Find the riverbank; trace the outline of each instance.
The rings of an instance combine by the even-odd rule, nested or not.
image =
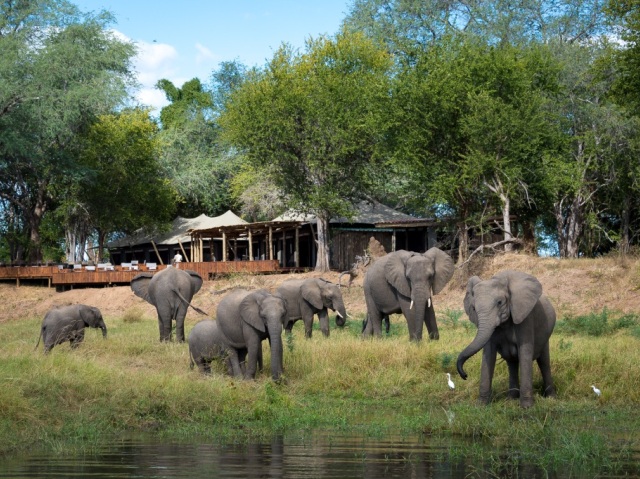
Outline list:
[[[477,355],[465,365],[470,379],[462,382],[455,370],[455,358],[476,333],[461,307],[465,281],[457,276],[435,301],[441,340],[410,344],[404,319],[393,315],[391,335],[380,340],[360,340],[360,328],[365,309],[360,282],[343,292],[351,319],[343,330],[333,328],[327,340],[315,329],[312,340],[305,340],[301,323],[296,324],[292,341],[285,343],[284,360],[286,382],[275,384],[269,379],[268,346],[265,342],[265,370],[256,381],[246,382],[224,376],[222,366],[216,366],[210,378],[190,369],[186,344],[160,344],[154,311],[123,287],[52,294],[42,287],[27,291],[4,285],[0,289],[4,303],[14,302],[13,313],[0,324],[0,437],[0,452],[5,454],[36,446],[62,451],[88,447],[124,432],[139,431],[176,438],[197,436],[237,440],[315,429],[347,431],[354,429],[373,436],[390,432],[470,439],[469,448],[459,454],[477,455],[490,463],[524,459],[549,469],[569,465],[590,470],[612,470],[640,450],[638,406],[640,399],[640,320],[636,303],[640,286],[640,267],[637,261],[565,262],[527,258],[494,259],[471,272],[486,277],[520,260],[516,268],[538,276],[558,312],[559,322],[551,341],[552,369],[559,397],[543,398],[537,393],[535,406],[525,411],[505,396],[508,385],[506,364],[498,362],[493,387],[495,400],[487,407],[476,406],[481,357]],[[83,346],[73,352],[68,345],[57,346],[48,357],[33,351],[44,309],[63,301],[82,302],[101,307],[110,333],[106,342],[97,330],[87,330]],[[193,303],[210,312],[222,296],[214,292],[234,286],[267,287],[286,278],[237,276],[205,285]],[[188,330],[203,317],[189,312]],[[446,372],[450,373],[457,386],[453,392],[447,387]],[[590,389],[594,383],[604,392],[598,399]],[[539,391],[542,380],[537,369],[533,380]],[[38,295],[37,301],[28,302],[27,295]]]

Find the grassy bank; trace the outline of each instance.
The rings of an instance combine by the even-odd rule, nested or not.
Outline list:
[[[268,358],[263,372],[255,382],[238,381],[222,375],[222,366],[209,378],[189,369],[187,344],[159,344],[156,319],[134,308],[117,317],[105,317],[110,337],[104,342],[98,330],[88,330],[84,344],[74,352],[67,344],[54,348],[49,357],[33,351],[41,319],[36,317],[0,324],[0,437],[0,452],[4,453],[38,445],[55,450],[89,447],[109,436],[127,431],[148,431],[178,438],[196,435],[240,440],[250,435],[289,433],[317,428],[362,432],[370,436],[390,432],[471,438],[470,447],[460,454],[477,454],[490,461],[524,459],[546,467],[570,464],[584,468],[614,468],[634,450],[638,452],[640,423],[637,406],[640,401],[640,318],[631,314],[624,315],[605,310],[589,315],[563,318],[552,338],[552,367],[558,392],[558,399],[536,398],[536,405],[527,411],[505,397],[508,384],[506,364],[498,364],[494,381],[494,402],[488,407],[477,406],[480,354],[467,362],[468,381],[462,381],[455,373],[455,358],[476,332],[459,309],[438,310],[441,340],[409,344],[404,318],[393,316],[391,335],[381,340],[360,340],[360,314],[342,330],[333,330],[328,340],[317,331],[312,340],[304,340],[301,323],[295,326],[293,339],[285,344],[285,384],[273,384],[269,378]],[[448,390],[445,372],[450,372],[457,386],[454,392]],[[594,383],[604,392],[600,398],[595,397],[589,386]],[[542,384],[538,373],[534,382]]]

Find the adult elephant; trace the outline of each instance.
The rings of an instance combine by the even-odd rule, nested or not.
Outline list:
[[[172,322],[175,318],[176,328],[176,341],[185,342],[184,321],[189,306],[202,314],[207,314],[190,304],[193,297],[201,288],[203,281],[199,274],[190,270],[182,270],[172,267],[168,267],[156,273],[140,273],[131,280],[131,288],[135,294],[155,306],[157,311],[160,335],[160,341],[171,341]]]
[[[262,353],[262,340],[269,339],[271,355],[271,375],[274,380],[279,380],[283,371],[283,354],[282,335],[283,325],[287,319],[286,301],[281,297],[272,294],[265,290],[258,290],[250,291],[242,289],[237,289],[227,294],[220,302],[217,309],[217,321],[226,342],[234,376],[254,380],[259,359]],[[242,355],[246,352],[246,363],[244,372],[241,366]]]
[[[469,318],[478,328],[475,338],[460,354],[457,361],[457,370],[462,378],[466,379],[467,375],[463,368],[466,361],[483,348],[479,402],[486,404],[491,400],[491,385],[495,367],[497,352],[505,359],[509,370],[509,397],[520,398],[520,406],[526,408],[534,405],[533,390],[533,361],[536,360],[542,374],[545,396],[556,396],[551,373],[549,346],[549,339],[555,326],[556,318],[555,310],[546,296],[542,294],[542,286],[535,277],[519,271],[507,270],[483,281],[475,275],[468,280],[467,290],[464,300],[464,307]]]
[[[84,339],[84,331],[85,327],[98,328],[102,330],[103,338],[107,338],[107,329],[100,311],[98,308],[82,304],[76,304],[52,309],[46,313],[41,326],[40,333],[35,349],[37,349],[42,338],[46,355],[56,345],[69,341],[72,348],[76,348]]]
[[[362,336],[372,335],[381,336],[381,325],[383,317],[396,313],[401,313],[406,317],[411,341],[421,341],[425,322],[430,339],[440,339],[431,296],[439,293],[450,280],[454,271],[454,263],[450,256],[437,248],[432,248],[422,254],[403,250],[390,253],[377,260],[369,267],[364,280],[364,290],[367,309],[367,321]]]
[[[302,319],[305,327],[305,336],[311,339],[314,316],[318,315],[321,331],[325,337],[330,336],[328,308],[336,312],[336,325],[342,328],[345,324],[347,315],[339,285],[320,278],[310,278],[299,280],[294,279],[283,282],[276,292],[287,301],[288,320],[285,329],[289,335],[295,322]]]

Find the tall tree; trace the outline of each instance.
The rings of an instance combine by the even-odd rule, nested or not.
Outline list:
[[[343,31],[331,38],[323,37],[308,40],[304,53],[296,54],[286,44],[280,47],[264,71],[253,70],[240,88],[233,93],[225,111],[219,119],[228,140],[242,150],[248,161],[262,171],[267,167],[276,186],[286,195],[289,206],[301,211],[315,214],[318,220],[318,256],[316,269],[323,272],[329,270],[329,220],[336,215],[350,214],[352,203],[371,188],[368,167],[375,160],[378,147],[384,138],[389,104],[389,72],[391,61],[389,55],[363,36]]]
[[[81,139],[80,153],[86,173],[78,184],[71,187],[73,192],[64,203],[67,221],[80,216],[86,226],[86,230],[76,228],[75,231],[83,232],[85,237],[79,237],[79,245],[84,245],[84,238],[95,231],[99,260],[104,250],[105,240],[112,234],[118,232],[131,233],[140,228],[151,228],[168,223],[172,219],[175,209],[176,193],[166,177],[161,176],[158,162],[159,144],[156,124],[149,118],[148,111],[133,109],[114,114],[100,116]],[[73,238],[69,236],[69,244],[73,244]]]
[[[103,13],[96,16],[82,15],[68,2],[61,0],[28,0],[19,2],[0,2],[0,112],[0,196],[14,206],[21,218],[24,231],[29,240],[28,253],[31,262],[41,259],[40,225],[44,215],[56,199],[55,184],[77,174],[78,164],[69,147],[77,134],[86,129],[97,115],[110,110],[128,98],[127,89],[133,84],[130,67],[130,61],[135,51],[133,45],[122,41],[110,33],[108,27],[114,18]]]

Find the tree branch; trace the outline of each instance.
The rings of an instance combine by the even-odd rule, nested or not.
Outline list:
[[[509,239],[501,240],[501,241],[486,245],[484,244],[481,245],[474,250],[464,262],[457,266],[457,268],[461,268],[466,264],[470,262],[471,258],[476,254],[486,249],[491,249],[495,250],[497,248],[506,244],[514,244],[523,245],[524,243],[522,239],[516,238],[511,238]]]

